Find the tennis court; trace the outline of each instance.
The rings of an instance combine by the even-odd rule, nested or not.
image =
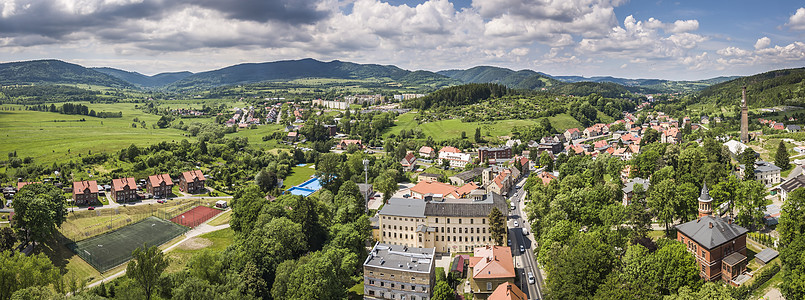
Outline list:
[[[133,251],[144,244],[148,246],[158,246],[175,238],[189,229],[166,220],[151,216],[131,225],[126,226],[114,231],[67,245],[70,249],[100,272],[107,271],[130,260]]]
[[[193,228],[203,223],[213,217],[222,212],[222,211],[218,209],[202,206],[198,206],[173,218],[169,221],[185,226]]]

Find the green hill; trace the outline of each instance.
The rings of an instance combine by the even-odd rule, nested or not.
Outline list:
[[[164,86],[185,78],[193,74],[193,73],[185,71],[181,72],[162,73],[151,76],[144,75],[140,73],[105,67],[99,68],[90,68],[93,70],[116,77],[139,87],[152,88],[156,88]]]
[[[464,70],[450,70],[440,71],[436,73],[458,80],[463,83],[499,83],[513,89],[536,89],[561,84],[561,82],[537,72],[529,70],[514,71],[510,69],[487,66],[479,66]]]
[[[800,68],[796,69],[785,69],[772,71],[750,76],[739,78],[713,85],[701,91],[698,96],[700,102],[706,102],[720,104],[736,104],[741,98],[741,91],[743,86],[747,86],[748,102],[749,106],[754,107],[764,107],[780,105],[792,105],[805,106],[805,68]]]
[[[550,89],[552,92],[565,95],[586,96],[595,93],[607,98],[621,98],[628,97],[633,93],[626,87],[617,83],[607,82],[576,82],[556,86]],[[644,89],[640,92],[646,92]]]
[[[273,62],[240,64],[216,70],[198,73],[189,76],[171,84],[167,87],[180,90],[262,82],[267,81],[288,81],[305,78],[352,79],[375,79],[400,82],[417,82],[440,85],[446,85],[454,83],[448,77],[434,73],[425,71],[412,72],[391,65],[361,64],[337,61],[325,62],[309,59],[279,61]]]
[[[37,60],[35,61],[29,61],[5,63],[0,64],[0,85],[37,84],[82,84],[124,88],[128,88],[133,87],[133,85],[121,79],[93,70],[78,65],[57,60]]]

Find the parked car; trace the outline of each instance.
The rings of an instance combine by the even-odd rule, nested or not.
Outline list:
[[[523,246],[524,245],[520,245],[520,252],[523,253],[525,252],[525,250]]]
[[[508,239],[507,241],[507,245],[511,245],[511,239]]]
[[[156,203],[166,203],[166,201],[161,199],[156,201],[158,202]]]
[[[86,209],[89,210],[95,210],[95,207],[91,206],[90,206]]]
[[[535,283],[535,279],[533,274],[532,272],[528,272],[528,280],[529,284],[533,284]]]
[[[518,221],[515,220],[514,223],[514,227],[519,227],[519,225]]]

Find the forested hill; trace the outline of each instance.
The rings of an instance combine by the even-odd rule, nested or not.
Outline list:
[[[558,94],[580,96],[586,96],[594,93],[607,98],[627,98],[631,97],[633,92],[648,93],[654,93],[658,91],[645,88],[635,87],[627,87],[619,84],[608,82],[577,82],[575,83],[569,83],[556,86],[550,89],[553,92]]]
[[[168,86],[177,89],[185,89],[201,87],[210,87],[239,84],[254,83],[266,81],[287,81],[305,78],[360,79],[382,79],[394,81],[416,81],[421,82],[426,81],[437,86],[455,83],[456,82],[445,76],[430,72],[423,71],[414,73],[391,65],[361,64],[337,61],[325,62],[309,59],[291,60],[261,63],[249,63],[236,65],[216,70],[198,73],[187,77]]]
[[[57,60],[39,60],[35,61],[29,61],[5,63],[0,64],[0,85],[33,84],[83,84],[125,88],[133,87],[132,84],[118,78],[93,70],[78,65]]]
[[[799,68],[797,69],[785,69],[772,71],[751,76],[744,77],[713,85],[701,91],[698,96],[700,102],[708,102],[720,104],[736,104],[741,98],[741,90],[743,86],[747,86],[747,95],[749,107],[765,107],[779,105],[792,105],[805,106],[805,68]]]
[[[151,76],[144,75],[140,73],[105,67],[90,69],[109,75],[113,76],[138,86],[148,88],[155,88],[164,86],[192,75],[193,73],[185,71],[183,72],[178,72],[162,73]]]
[[[464,70],[447,70],[436,72],[439,74],[444,75],[465,83],[499,83],[513,89],[536,89],[561,84],[561,82],[537,72],[529,70],[514,71],[510,69],[487,66],[479,66]]]
[[[474,104],[486,99],[495,98],[510,94],[512,91],[503,85],[488,83],[474,83],[450,87],[439,90],[424,97],[410,100],[403,103],[403,107],[420,109],[424,110],[433,107],[457,107],[457,106]]]

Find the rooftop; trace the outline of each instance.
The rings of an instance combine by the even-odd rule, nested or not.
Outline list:
[[[474,248],[474,256],[470,258],[469,266],[473,268],[472,278],[507,278],[516,276],[514,268],[513,258],[510,247],[498,246],[486,246],[482,247]]]
[[[707,215],[695,220],[675,226],[677,229],[686,236],[708,249],[713,249],[718,246],[733,240],[748,232],[748,230],[738,225],[730,223],[727,220],[717,216]]]
[[[501,212],[505,212],[507,208],[504,197],[493,192],[485,193],[481,200],[467,199],[457,199],[445,198],[441,201],[433,201],[427,202],[423,199],[418,199],[392,198],[383,207],[379,213],[382,215],[408,217],[423,218],[427,216],[479,217],[488,216],[493,207],[497,207]]]
[[[486,300],[527,300],[527,296],[517,286],[513,284],[508,282],[504,282],[497,287],[494,291]]]
[[[779,252],[775,250],[770,248],[766,248],[760,252],[755,255],[755,259],[761,260],[764,264],[768,263],[779,255]]]
[[[648,189],[650,185],[650,181],[637,177],[636,177],[627,182],[622,190],[625,193],[629,193],[633,192],[635,184],[641,184],[643,187],[644,191]]]
[[[433,267],[435,248],[418,248],[395,245],[376,243],[363,264],[364,266],[379,267],[410,272],[425,273],[430,273]]]

